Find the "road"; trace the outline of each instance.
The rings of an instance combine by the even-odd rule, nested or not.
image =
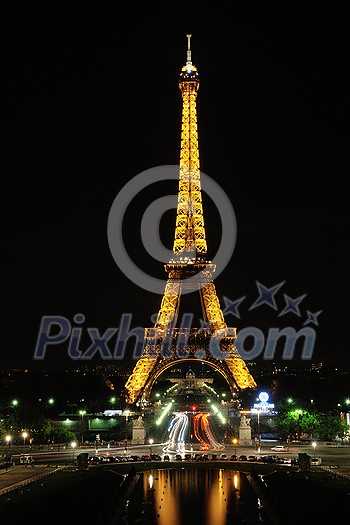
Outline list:
[[[275,452],[270,450],[276,443],[263,443],[260,451],[260,455],[279,455],[283,457],[297,457],[299,452],[307,452],[312,458],[314,454],[322,458],[322,465],[341,465],[350,467],[350,446],[341,446],[336,447],[322,444],[317,445],[315,452],[312,446],[308,445],[297,445],[290,446],[288,452]],[[73,461],[80,452],[87,452],[91,455],[96,455],[96,449],[92,447],[79,447],[74,449],[68,448],[64,450],[56,451],[40,451],[32,453],[36,464],[50,463],[57,464],[73,463]],[[176,450],[169,450],[169,444],[163,443],[162,444],[144,445],[128,445],[128,455],[133,453],[138,455],[149,454],[152,447],[152,453],[159,453],[162,457],[165,451],[170,455],[178,453]],[[229,456],[233,454],[256,455],[257,453],[253,446],[233,445],[226,445],[223,451]],[[125,454],[124,446],[110,447],[104,446],[98,449],[98,454]],[[183,444],[181,453],[190,452],[200,452],[198,445]],[[13,457],[15,464],[19,464],[19,454],[14,454]],[[212,449],[204,451],[208,453],[217,452],[217,450]]]

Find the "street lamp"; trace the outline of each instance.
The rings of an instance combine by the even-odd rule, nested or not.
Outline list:
[[[128,448],[128,427],[127,429],[128,423],[128,418],[130,414],[130,410],[125,410],[123,413],[123,414],[125,417],[125,453],[127,453]]]
[[[233,443],[235,447],[235,456],[237,456],[237,451],[236,446],[238,441],[237,438],[233,438]]]
[[[74,465],[74,450],[77,444],[74,440],[72,443],[71,441],[72,453],[72,462]]]
[[[315,459],[315,451],[317,444],[316,442],[312,442],[312,444],[314,451],[314,461]]]
[[[150,448],[149,446],[150,450],[150,454],[152,454],[152,445],[154,441],[152,438],[150,439],[149,440]]]
[[[5,438],[6,444],[7,442],[8,450],[10,446],[10,442],[12,438],[10,435],[6,435]]]
[[[79,414],[81,415],[81,441],[82,445],[84,441],[83,430],[83,418],[86,413],[86,410],[79,410]]]
[[[25,431],[23,431],[22,434],[24,445],[25,448],[25,441],[28,436],[28,433]]]
[[[5,440],[7,444],[7,450],[8,448],[7,456],[6,460],[7,464],[10,463],[10,442],[12,438],[11,435],[6,435],[5,438]]]

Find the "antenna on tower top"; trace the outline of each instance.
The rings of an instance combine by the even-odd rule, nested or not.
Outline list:
[[[187,56],[187,63],[191,63],[191,57],[190,40],[192,35],[191,34],[187,34],[188,43]]]

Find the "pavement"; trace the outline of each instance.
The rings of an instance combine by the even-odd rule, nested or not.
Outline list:
[[[318,468],[309,472],[296,471],[274,472],[263,476],[265,491],[265,498],[273,508],[275,514],[279,512],[279,520],[272,519],[272,523],[287,525],[288,524],[308,525],[312,524],[323,525],[335,524],[340,525],[348,525],[349,521],[350,489],[350,479],[343,478],[333,472],[331,476],[325,469]],[[271,517],[276,516],[271,513]]]
[[[329,465],[331,466],[323,466],[319,467],[319,469],[330,473],[337,477],[345,478],[349,480],[350,480],[350,466],[349,466]]]
[[[0,480],[13,484],[3,490],[2,495],[0,490],[0,522],[9,525],[15,525],[32,521],[37,525],[61,525],[65,523],[75,523],[96,524],[104,508],[109,505],[125,476],[105,468],[90,469],[86,472],[81,472],[72,467],[64,467],[56,469],[52,467],[26,467],[19,466],[6,473],[0,474]]]
[[[63,468],[44,465],[27,466],[21,465],[19,466],[14,466],[0,470],[0,495],[4,494],[13,490],[19,489],[27,484],[47,476]]]

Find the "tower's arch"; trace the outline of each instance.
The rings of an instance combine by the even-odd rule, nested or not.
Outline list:
[[[199,363],[198,358],[184,358],[174,357],[173,359],[167,360],[163,363],[159,363],[159,365],[154,368],[147,381],[140,395],[138,403],[142,405],[148,404],[151,394],[154,385],[160,376],[167,370],[178,364],[186,363],[190,361]],[[221,375],[228,385],[232,395],[237,392],[238,388],[232,375],[221,362],[218,362],[209,358],[204,358],[199,361],[209,366]]]

